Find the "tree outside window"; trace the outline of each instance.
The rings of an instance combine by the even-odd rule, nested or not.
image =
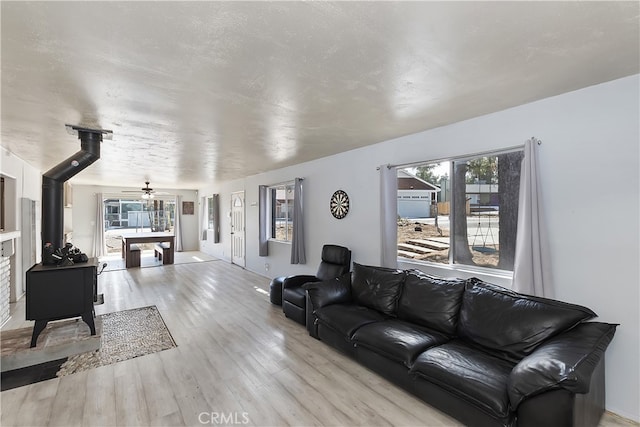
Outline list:
[[[524,154],[521,150],[438,163],[429,163],[399,170],[398,187],[398,256],[414,260],[447,264],[459,264],[508,270],[512,270],[514,261],[520,175],[520,166]],[[434,188],[432,197],[413,198],[412,203],[424,203],[424,208],[407,210],[411,194],[419,194],[418,188]],[[415,177],[413,190],[406,183],[401,185],[401,180],[406,178],[406,174]],[[415,216],[402,215],[408,211],[423,213]],[[421,181],[428,183],[432,187],[420,186]]]

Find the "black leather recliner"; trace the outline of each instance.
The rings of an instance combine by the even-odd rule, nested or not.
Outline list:
[[[351,257],[351,252],[348,248],[341,246],[328,244],[323,246],[320,265],[316,276],[308,275],[298,275],[286,277],[283,282],[282,287],[282,305],[285,316],[294,320],[302,325],[306,325],[306,290],[301,286],[309,282],[318,282],[335,278],[344,275],[350,271]]]

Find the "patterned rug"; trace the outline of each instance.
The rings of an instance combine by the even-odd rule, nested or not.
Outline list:
[[[60,367],[56,375],[59,377],[153,353],[176,347],[175,343],[159,312],[155,306],[151,306],[101,315],[102,327],[101,347],[98,351],[79,354],[68,358]]]

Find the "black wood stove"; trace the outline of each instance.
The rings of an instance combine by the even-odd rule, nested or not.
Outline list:
[[[94,304],[97,300],[97,278],[98,258],[90,258],[88,262],[66,266],[36,264],[26,272],[26,320],[35,320],[31,343],[31,347],[35,347],[38,337],[49,321],[71,318],[80,316],[89,327],[92,335],[96,335],[94,320]]]
[[[97,298],[97,272],[98,260],[94,258],[75,264],[59,256],[56,259],[54,251],[60,250],[64,244],[63,227],[64,217],[63,184],[68,180],[100,158],[100,144],[105,134],[109,138],[112,131],[67,125],[67,130],[77,135],[81,142],[81,150],[44,173],[42,179],[42,229],[43,263],[32,266],[26,273],[26,320],[35,320],[31,343],[31,347],[35,347],[38,337],[49,321],[80,316],[89,325],[92,335],[95,335],[94,312],[93,305]],[[62,264],[56,260],[63,260]]]

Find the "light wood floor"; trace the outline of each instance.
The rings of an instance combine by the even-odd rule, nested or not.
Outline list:
[[[84,372],[7,391],[0,393],[1,426],[77,425],[98,426],[249,424],[254,425],[380,425],[443,426],[458,425],[455,420],[437,411],[319,341],[309,337],[304,327],[284,317],[280,307],[270,304],[268,293],[269,280],[222,261],[105,272],[99,277],[99,292],[104,293],[105,304],[96,307],[97,314],[156,304],[179,347],[172,349]],[[24,321],[24,302],[17,304],[11,319],[2,330],[29,326],[33,323]],[[600,425],[629,425],[608,414]]]

